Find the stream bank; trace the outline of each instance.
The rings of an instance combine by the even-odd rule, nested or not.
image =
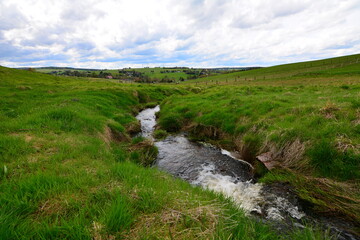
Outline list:
[[[229,152],[205,143],[192,142],[187,138],[185,133],[169,136],[162,140],[155,141],[152,135],[156,124],[156,112],[160,111],[160,106],[153,107],[140,112],[137,118],[141,123],[141,127],[142,131],[141,135],[154,141],[159,153],[154,165],[160,169],[185,180],[191,183],[224,195],[229,198],[249,215],[257,216],[269,222],[280,231],[292,229],[293,227],[300,228],[305,228],[305,223],[318,223],[313,217],[307,216],[303,210],[299,200],[290,185],[278,183],[269,185],[254,182],[253,168],[250,164],[235,157]],[[338,235],[338,239],[359,239],[358,237],[346,232],[340,227],[330,224],[326,224],[326,228],[330,228],[331,233]]]

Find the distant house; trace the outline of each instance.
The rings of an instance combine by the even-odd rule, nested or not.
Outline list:
[[[113,76],[109,75],[108,76],[107,74],[106,79],[113,79]]]

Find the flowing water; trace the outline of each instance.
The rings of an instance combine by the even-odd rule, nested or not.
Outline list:
[[[302,228],[302,219],[306,218],[306,214],[301,209],[296,196],[292,191],[291,187],[285,184],[264,185],[260,183],[255,183],[253,179],[253,168],[250,164],[235,157],[228,151],[220,149],[208,144],[189,141],[184,133],[172,136],[168,136],[165,140],[156,141],[155,144],[159,151],[155,165],[160,169],[185,180],[195,185],[221,193],[230,198],[241,208],[248,214],[260,216],[261,218],[270,220],[277,223],[280,230],[287,226],[296,226]],[[142,136],[155,140],[151,136],[156,124],[156,112],[160,111],[160,106],[141,111],[136,118],[141,122]],[[351,237],[339,238],[341,239],[356,239]]]
[[[152,134],[154,130],[156,123],[156,112],[160,111],[160,107],[158,106],[157,106],[153,108],[148,108],[140,112],[136,117],[140,122],[141,124],[141,133],[140,133],[142,137],[153,139]]]
[[[301,211],[284,197],[272,195],[272,199],[264,196],[263,185],[258,183],[253,183],[252,166],[245,162],[234,158],[226,151],[222,151],[212,146],[189,141],[184,135],[168,136],[166,139],[155,143],[159,151],[158,157],[155,164],[160,169],[170,173],[191,183],[221,193],[230,198],[248,213],[254,213],[269,219],[278,220],[284,219],[290,216],[296,219],[300,219],[305,215]]]

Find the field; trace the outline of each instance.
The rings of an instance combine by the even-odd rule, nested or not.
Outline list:
[[[135,68],[113,69],[90,69],[72,68],[50,67],[44,67],[40,68],[31,69],[38,72],[45,73],[55,75],[63,75],[83,77],[104,78],[108,75],[110,75],[115,78],[136,81],[142,80],[159,82],[160,81],[166,82],[170,81],[170,80],[174,82],[179,81],[183,81],[189,79],[193,79],[200,76],[214,75],[218,75],[225,72],[229,72],[236,71],[235,69],[203,69],[181,68],[169,68],[161,67],[147,68],[149,67],[141,68]]]
[[[0,67],[0,237],[6,239],[329,239],[328,234],[311,226],[279,235],[269,224],[246,216],[227,199],[210,191],[206,191],[174,178],[149,166],[156,155],[156,149],[149,141],[139,138],[131,139],[131,134],[139,130],[139,125],[134,117],[140,109],[160,102],[162,109],[159,120],[160,127],[168,132],[189,131],[197,140],[206,140],[222,147],[239,151],[245,160],[256,163],[255,156],[270,151],[277,165],[271,172],[259,167],[257,173],[261,182],[290,182],[303,200],[308,202],[315,212],[346,218],[358,224],[360,214],[359,210],[360,78],[360,65],[356,62],[359,55],[349,57],[246,71],[188,81],[183,84],[122,84],[112,80],[63,77],[28,71]]]

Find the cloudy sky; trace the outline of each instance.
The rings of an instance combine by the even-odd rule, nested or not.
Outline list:
[[[0,0],[0,65],[11,67],[32,66],[65,66],[95,68],[113,68],[151,66],[183,66],[204,67],[227,66],[262,66],[360,53],[360,0],[180,0],[20,0]]]

